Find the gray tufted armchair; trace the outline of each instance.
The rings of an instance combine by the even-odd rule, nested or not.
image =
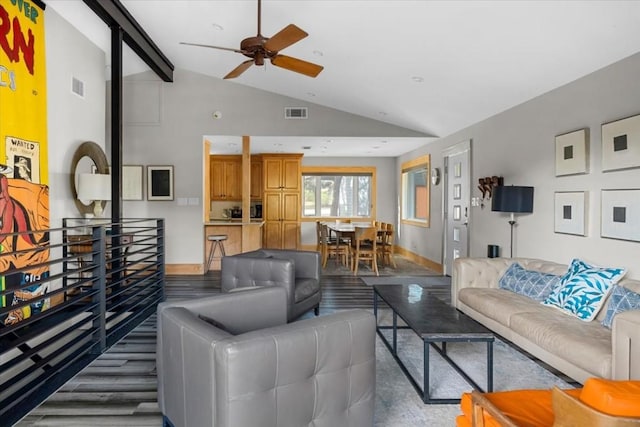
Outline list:
[[[351,310],[286,324],[286,291],[278,286],[242,291],[197,300],[163,303],[158,306],[158,343],[157,356],[158,400],[165,426],[184,427],[290,427],[302,426],[333,427],[339,426],[369,427],[373,425],[375,393],[375,319],[369,311]]]
[[[279,286],[287,291],[287,320],[291,321],[313,308],[318,316],[321,297],[320,275],[321,267],[320,253],[312,251],[261,249],[255,251],[243,253],[238,255],[223,257],[221,269],[221,287],[223,292],[228,292],[242,288],[270,286]]]

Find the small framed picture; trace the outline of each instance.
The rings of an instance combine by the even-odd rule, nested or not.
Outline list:
[[[589,144],[588,139],[588,129],[582,129],[557,136],[555,138],[555,154],[556,176],[559,176],[588,173]]]
[[[632,117],[627,118],[608,123],[602,124],[602,171],[610,171],[640,167],[640,114]]]
[[[554,232],[559,233],[586,236],[587,222],[587,203],[588,193],[583,191],[576,192],[556,192],[554,203]]]
[[[626,190],[602,190],[601,195],[601,237],[633,241],[640,241],[640,189],[628,189]]]
[[[174,169],[172,165],[154,166],[149,165],[147,168],[147,200],[152,201],[167,201],[174,200]]]
[[[143,165],[123,165],[122,172],[122,200],[143,200]]]

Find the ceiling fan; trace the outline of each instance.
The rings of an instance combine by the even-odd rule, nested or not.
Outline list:
[[[261,33],[261,0],[258,0],[258,17],[257,36],[246,38],[241,41],[240,49],[229,48],[195,43],[180,42],[180,44],[210,48],[231,51],[243,54],[251,59],[243,62],[224,77],[224,79],[231,79],[239,76],[253,64],[260,66],[264,65],[265,59],[269,59],[273,65],[311,77],[315,77],[323,70],[322,66],[296,58],[280,54],[279,51],[299,41],[308,36],[306,32],[293,24],[290,24],[270,38],[264,37]]]

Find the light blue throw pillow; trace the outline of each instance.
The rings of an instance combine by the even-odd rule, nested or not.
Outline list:
[[[627,289],[622,286],[617,285],[613,287],[607,308],[606,316],[602,322],[602,325],[608,328],[611,328],[614,316],[620,313],[629,310],[640,310],[640,294]]]
[[[499,288],[511,291],[531,298],[537,301],[544,301],[560,283],[560,276],[525,269],[517,262],[510,265],[503,275],[499,280]]]
[[[542,303],[546,305],[557,307],[574,316],[585,321],[591,321],[596,317],[609,291],[627,272],[621,268],[602,268],[590,265],[578,259],[574,259],[571,264],[566,274],[562,276],[560,285]]]

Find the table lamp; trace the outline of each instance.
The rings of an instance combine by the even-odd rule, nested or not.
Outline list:
[[[513,228],[516,223],[515,218],[515,213],[533,213],[533,198],[534,188],[527,186],[498,186],[493,189],[492,200],[492,211],[502,212],[506,212],[510,213],[510,218],[509,223],[511,228],[510,241],[510,257],[513,257]]]
[[[78,184],[77,199],[84,201],[91,201],[93,204],[94,217],[98,218],[102,217],[103,211],[103,206],[102,202],[111,200],[111,177],[107,174],[97,174],[83,173],[78,175]]]

